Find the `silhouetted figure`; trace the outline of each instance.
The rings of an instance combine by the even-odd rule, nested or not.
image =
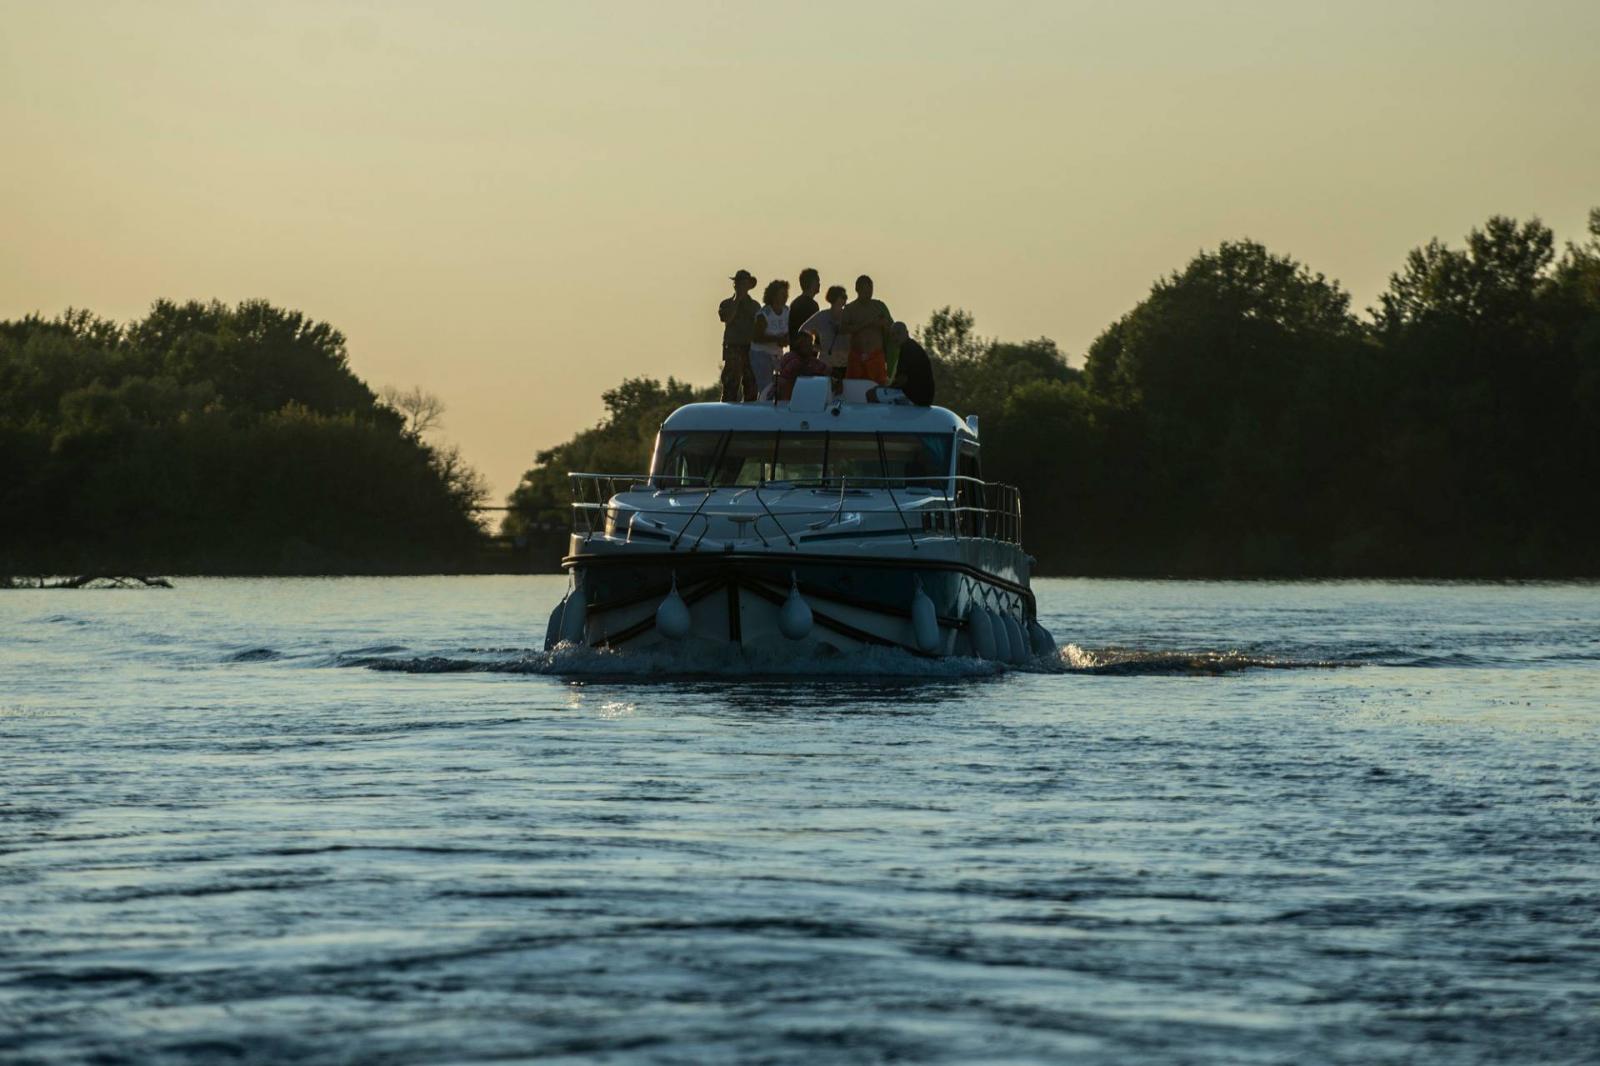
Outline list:
[[[871,380],[880,385],[888,384],[889,375],[886,357],[894,319],[883,302],[874,298],[874,285],[870,276],[862,275],[856,281],[857,299],[844,307],[841,326],[851,340],[846,378]]]
[[[722,402],[753,401],[757,398],[757,389],[750,362],[751,347],[756,335],[756,316],[760,306],[749,294],[757,280],[753,274],[742,269],[730,278],[734,287],[734,296],[723,300],[719,306],[719,318],[724,324],[723,347],[723,363],[721,375],[721,397]]]
[[[790,317],[787,302],[789,283],[785,280],[773,280],[764,289],[763,303],[756,315],[756,336],[750,350],[750,363],[756,384],[758,399],[770,399],[775,372],[789,341],[789,327]]]
[[[812,335],[801,331],[796,337],[794,345],[779,364],[775,386],[775,398],[782,403],[791,399],[797,378],[807,376],[828,376],[829,370],[828,365],[817,356]]]
[[[831,373],[835,380],[842,380],[847,368],[850,345],[849,335],[842,329],[843,313],[848,297],[845,287],[835,284],[827,289],[826,300],[828,306],[817,312],[802,323],[800,329],[815,339],[817,353],[829,367]]]
[[[927,352],[919,343],[910,337],[905,322],[895,322],[892,334],[898,342],[898,361],[893,385],[902,390],[913,403],[923,406],[932,406],[935,394],[935,387],[930,360]]]
[[[806,268],[798,275],[801,295],[794,300],[790,306],[790,341],[792,345],[806,322],[818,312],[819,306],[815,297],[820,290],[820,277],[816,268]]]

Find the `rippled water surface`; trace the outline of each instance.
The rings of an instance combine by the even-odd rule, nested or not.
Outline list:
[[[799,662],[536,653],[559,578],[183,580],[164,590],[0,592],[0,1061],[433,1061],[1301,1063],[1595,1062],[1600,1046],[1600,589],[1593,585],[1251,584],[1041,581],[1041,615],[1065,650],[1027,671],[890,656]]]

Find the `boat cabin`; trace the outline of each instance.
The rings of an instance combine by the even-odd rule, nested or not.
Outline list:
[[[727,487],[767,485],[850,485],[863,488],[943,483],[948,477],[982,478],[976,429],[945,408],[887,404],[833,403],[815,410],[792,405],[703,403],[681,407],[662,424],[651,467],[651,480],[659,485]]]

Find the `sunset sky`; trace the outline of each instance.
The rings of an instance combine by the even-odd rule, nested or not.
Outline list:
[[[868,271],[896,315],[914,324],[947,302],[975,312],[981,332],[1016,339],[1050,335],[1076,360],[1096,334],[1199,249],[1248,235],[1343,282],[1366,307],[1410,248],[1436,235],[1454,241],[1493,212],[1541,218],[1573,239],[1600,198],[1600,4],[1596,0],[1290,3],[806,3],[48,3],[0,2],[0,318],[81,306],[121,320],[141,315],[155,298],[267,299],[331,322],[347,335],[354,370],[374,386],[422,384],[447,402],[444,431],[503,495],[540,449],[597,420],[600,392],[632,374],[714,381],[720,336],[714,308],[738,266],[766,279],[816,265],[828,284]]]

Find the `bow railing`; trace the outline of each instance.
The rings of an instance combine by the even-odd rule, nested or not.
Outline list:
[[[800,539],[872,526],[902,530],[913,542],[930,537],[990,539],[1020,545],[1022,516],[1020,494],[1016,487],[965,476],[888,478],[840,476],[807,480],[766,481],[740,485],[710,485],[705,478],[662,475],[571,473],[573,533],[587,539],[597,535],[665,541],[674,549],[682,545],[696,547],[709,535],[714,520],[729,523],[741,539],[755,538],[767,546],[794,545]],[[816,506],[796,506],[798,493],[810,493]],[[619,505],[617,497],[626,494],[632,497]]]

